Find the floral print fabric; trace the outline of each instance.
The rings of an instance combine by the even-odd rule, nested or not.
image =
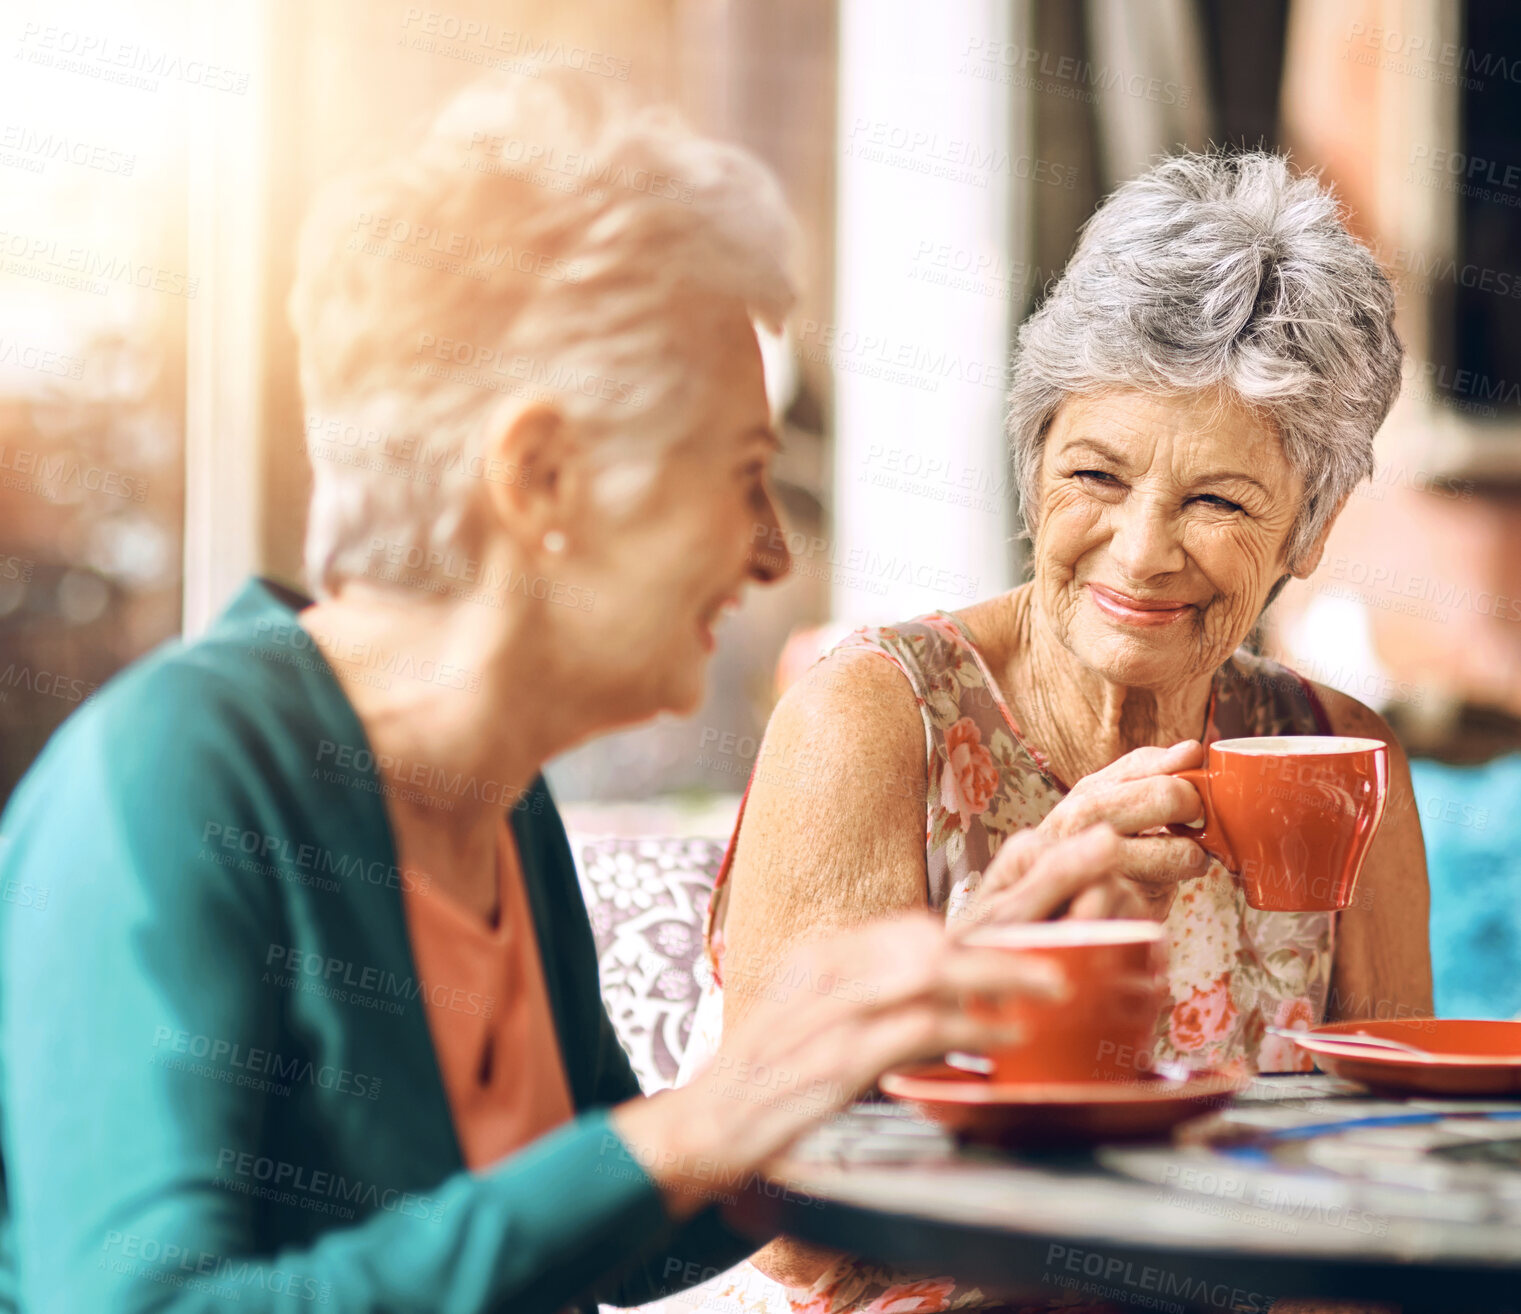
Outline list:
[[[1017,830],[1038,825],[1066,793],[1037,747],[1025,741],[979,652],[955,616],[940,611],[907,624],[856,633],[834,649],[876,652],[899,668],[914,691],[926,729],[926,896],[930,907],[954,913],[970,900],[999,845]],[[1311,1070],[1308,1058],[1288,1043],[1266,1035],[1266,1026],[1305,1027],[1323,1020],[1332,961],[1333,914],[1264,912],[1248,908],[1240,885],[1217,860],[1202,876],[1182,884],[1165,923],[1170,943],[1169,994],[1155,1027],[1153,1061],[1264,1071]],[[789,1291],[746,1264],[664,1305],[670,1310],[753,1311],[759,1314],[920,1314],[1006,1303],[978,1289],[958,1289],[950,1278],[927,1278],[846,1259],[806,1291]],[[1239,651],[1216,672],[1209,705],[1205,739],[1329,733],[1324,714],[1305,682],[1278,664]],[[710,910],[709,945],[712,962],[678,1083],[716,1053],[722,1017],[721,956],[722,887],[730,861],[726,858]],[[1097,1309],[1058,1300],[1028,1309]]]
[[[1027,744],[975,646],[953,615],[936,613],[909,624],[852,635],[837,650],[872,650],[892,661],[910,681],[926,725],[929,776],[926,813],[928,892],[930,906],[957,912],[974,893],[993,854],[1010,833],[1038,825],[1066,793],[1036,746]],[[1311,1024],[1322,1017],[1330,986],[1332,915],[1261,912],[1247,907],[1241,886],[1218,861],[1212,861],[1204,876],[1182,884],[1166,921],[1170,944],[1169,998],[1158,1020],[1154,1058],[1197,1066],[1238,1066],[1261,1071],[1309,1070],[1308,1056],[1264,1034],[1267,1026]],[[1215,674],[1205,740],[1319,732],[1324,728],[1323,715],[1302,679],[1277,664],[1240,651]]]

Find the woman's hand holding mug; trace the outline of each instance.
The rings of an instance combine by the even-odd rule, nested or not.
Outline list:
[[[956,1051],[1005,1047],[1018,1037],[1006,1023],[972,1016],[963,1005],[972,996],[999,999],[1016,994],[1046,999],[1061,998],[1068,989],[1062,973],[1047,963],[963,945],[928,911],[874,922],[813,942],[767,973],[725,972],[725,990],[754,990],[756,1002],[725,1035],[715,1059],[687,1085],[616,1109],[613,1122],[636,1158],[664,1190],[671,1211],[682,1217],[721,1197],[730,1196],[755,1168],[787,1146],[812,1124],[851,1103],[891,1067]]]
[[[1165,920],[1180,881],[1200,876],[1208,869],[1209,856],[1191,839],[1165,833],[1164,826],[1198,822],[1203,814],[1199,791],[1174,773],[1202,765],[1205,750],[1192,739],[1167,748],[1145,747],[1132,751],[1100,770],[1080,779],[1039,825],[1006,841],[984,879],[993,877],[1009,847],[1029,833],[1047,840],[1072,838],[1101,823],[1119,835],[1111,869],[1115,882],[1131,890],[1139,901],[1139,911],[1122,913],[1095,911],[1110,894],[1088,893],[1086,906],[1074,904],[1070,916],[1144,916],[1157,921]],[[1017,849],[1007,858],[1014,880],[1028,879],[1019,869],[1023,857]],[[1046,895],[1038,890],[1031,896],[1037,903]],[[1010,879],[1000,871],[999,880]]]
[[[865,924],[809,943],[772,969],[756,972],[725,964],[725,990],[753,992],[754,1003],[725,1034],[715,1059],[686,1086],[618,1107],[613,1124],[638,1160],[662,1188],[674,1213],[685,1216],[733,1192],[763,1162],[783,1150],[813,1123],[849,1104],[892,1067],[957,1051],[1008,1051],[1027,1031],[985,1011],[968,1012],[968,1002],[1059,1001],[1071,995],[1062,969],[1040,957],[965,943],[965,934],[988,919],[947,924],[927,911]],[[1068,839],[1049,836],[1021,840],[994,873],[1018,869],[1026,879],[991,896],[983,911],[1001,916],[1012,910],[1035,921],[1060,908],[1079,916],[1130,916],[1137,896],[1115,878],[1123,841],[1107,828],[1095,827]],[[1151,980],[1134,983],[1143,993],[1155,989]]]

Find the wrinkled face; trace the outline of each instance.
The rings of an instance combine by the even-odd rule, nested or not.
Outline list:
[[[1158,689],[1178,686],[1214,671],[1250,632],[1273,586],[1289,569],[1285,548],[1303,496],[1302,479],[1292,470],[1273,427],[1236,400],[1206,395],[1159,397],[1130,390],[1067,399],[1051,423],[1042,456],[1040,518],[1035,540],[1035,587],[1040,606],[1059,641],[1087,667],[1120,686]]]
[[[567,568],[575,571],[583,593],[595,595],[589,611],[557,615],[556,620],[580,622],[566,637],[586,675],[586,693],[604,706],[609,723],[624,723],[665,711],[688,714],[701,704],[706,666],[716,644],[715,627],[725,611],[738,605],[746,584],[777,581],[787,572],[789,561],[769,485],[769,470],[778,442],[771,426],[759,345],[748,317],[740,305],[703,325],[704,348],[688,377],[695,404],[691,429],[667,450],[647,487],[626,497],[613,494],[600,510],[589,510],[571,529]]]

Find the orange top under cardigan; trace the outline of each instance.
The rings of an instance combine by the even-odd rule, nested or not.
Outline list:
[[[534,924],[511,827],[503,817],[498,844],[498,915],[494,928],[432,885],[404,884],[405,913],[429,1028],[464,1162],[476,1172],[573,1118],[573,1108],[544,977]]]

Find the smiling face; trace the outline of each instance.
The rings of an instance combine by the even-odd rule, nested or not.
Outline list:
[[[1249,633],[1276,582],[1286,574],[1308,574],[1320,555],[1318,543],[1291,569],[1284,551],[1305,491],[1270,423],[1234,399],[1203,395],[1160,397],[1130,390],[1067,399],[1048,430],[1042,458],[1040,518],[1034,546],[1036,596],[1055,637],[1085,666],[1120,686],[1156,689],[1175,688],[1213,672]]]
[[[702,324],[703,347],[688,376],[695,402],[690,429],[663,452],[647,485],[637,493],[617,493],[622,473],[615,467],[601,473],[613,490],[589,502],[568,526],[569,548],[557,567],[573,576],[594,602],[588,611],[550,609],[564,634],[560,649],[581,667],[585,696],[596,700],[606,724],[628,723],[663,711],[687,714],[701,705],[707,661],[716,647],[715,627],[725,611],[738,605],[746,584],[775,582],[786,574],[789,561],[769,485],[769,471],[778,443],[771,425],[758,340],[748,317],[737,303]]]

